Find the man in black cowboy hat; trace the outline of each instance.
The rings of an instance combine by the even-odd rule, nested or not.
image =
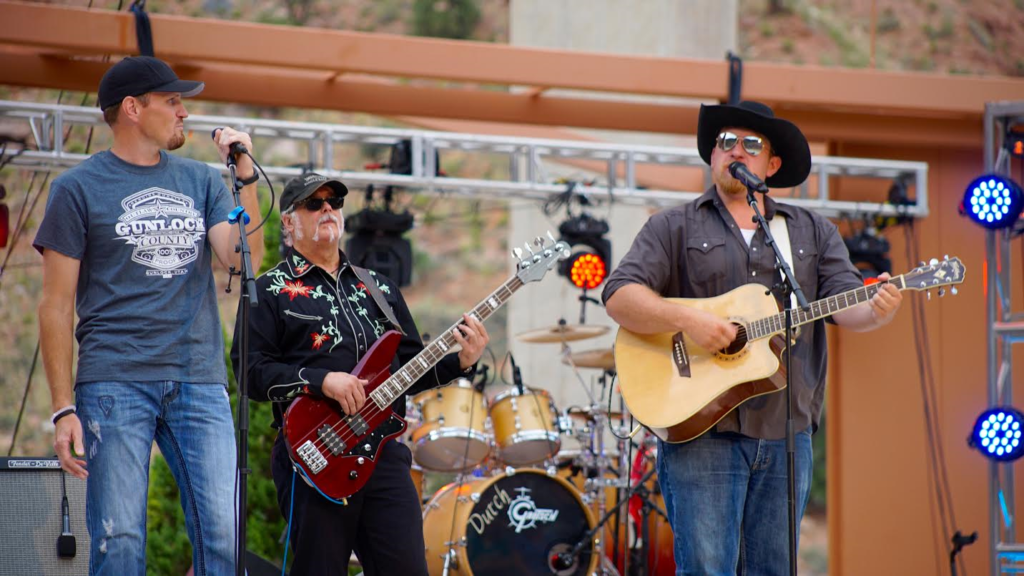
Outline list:
[[[419,332],[396,282],[380,274],[352,266],[339,248],[345,220],[342,209],[348,190],[343,183],[311,172],[288,181],[280,200],[282,230],[289,249],[284,260],[256,280],[259,305],[251,310],[248,371],[253,400],[274,402],[274,426],[280,429],[287,406],[299,393],[335,400],[347,414],[356,414],[367,403],[366,382],[350,374],[377,339],[397,322],[403,332],[391,373],[395,373],[424,349]],[[290,521],[290,537],[296,551],[290,574],[318,576],[347,575],[350,555],[354,550],[366,575],[427,575],[421,509],[410,473],[412,454],[405,444],[387,440],[368,483],[343,505],[328,500],[294,472],[283,438],[279,436],[273,448],[271,466],[281,512]],[[476,317],[467,316],[453,335],[462,350],[445,356],[410,388],[409,395],[450,382],[460,376],[469,376],[490,339],[485,328]],[[239,321],[231,353],[236,375],[240,370]],[[404,397],[392,406],[401,417],[405,415]]]
[[[727,167],[738,161],[770,187],[792,187],[801,184],[810,173],[811,157],[806,139],[796,125],[775,116],[767,105],[747,101],[734,105],[701,106],[698,128],[698,150],[711,169],[713,186],[696,201],[651,216],[607,282],[602,295],[609,314],[620,325],[636,333],[684,332],[705,350],[721,350],[737,338],[736,325],[710,313],[670,303],[663,298],[710,298],[751,282],[771,287],[781,279],[775,268],[775,254],[752,219],[754,212],[747,202],[747,187],[731,175]],[[678,574],[732,574],[752,568],[763,574],[788,574],[786,411],[785,394],[766,394],[743,403],[696,440],[679,444],[659,441],[658,474],[675,538],[675,555]],[[776,219],[788,233],[793,269],[809,302],[864,285],[834,224],[821,216],[801,208],[775,202],[767,195],[758,195],[759,208],[768,220]],[[824,325],[820,320],[803,326],[793,353],[793,388],[798,508],[801,516],[808,496],[812,469],[811,435],[821,419],[827,351]],[[853,307],[831,317],[838,325],[858,331],[874,329],[891,321],[901,302],[900,292],[888,285],[865,305]]]

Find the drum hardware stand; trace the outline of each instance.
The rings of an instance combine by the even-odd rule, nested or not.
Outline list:
[[[633,495],[639,495],[644,502],[643,509],[646,513],[642,515],[642,539],[641,553],[643,560],[643,569],[641,574],[647,574],[647,559],[650,544],[649,540],[648,515],[651,509],[667,519],[667,515],[654,503],[649,501],[648,497],[649,493],[644,484],[656,473],[656,469],[652,468],[634,486],[626,488],[624,496],[611,510],[605,513],[591,530],[587,531],[569,552],[558,554],[553,560],[553,568],[563,570],[574,565],[578,556],[588,542],[592,541],[594,537],[610,519],[613,515],[617,514],[624,503],[628,502]],[[602,553],[602,567],[614,574],[619,574],[613,566],[604,564],[607,559]],[[600,553],[600,546],[594,546],[594,553]]]

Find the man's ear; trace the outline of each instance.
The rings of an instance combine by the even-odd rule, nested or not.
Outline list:
[[[767,168],[766,177],[769,177],[773,175],[781,168],[782,162],[782,157],[773,155],[769,158],[769,162]]]

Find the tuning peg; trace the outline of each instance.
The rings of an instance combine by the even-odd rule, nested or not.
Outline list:
[[[923,267],[927,265],[928,264],[924,261],[920,261],[919,266],[919,267]]]
[[[952,295],[956,295],[958,294],[958,290],[955,286],[950,289]]]
[[[938,264],[939,262],[936,258],[932,258],[929,262],[930,265],[934,266]]]
[[[511,250],[511,251],[514,257],[521,261],[523,253],[521,249],[517,247],[516,247]]]
[[[948,254],[945,254],[943,260],[945,261],[949,261],[949,257]]]
[[[930,301],[932,295],[930,291],[926,291],[926,299]]]
[[[946,292],[945,289],[946,288],[940,288],[938,291],[938,295],[940,298],[944,296]]]
[[[524,246],[527,251],[531,254],[531,256],[535,255],[535,253],[531,248],[529,244],[530,243],[524,243]]]
[[[539,236],[537,236],[534,240],[534,244],[537,248],[542,249],[544,246],[544,241],[543,237]]]
[[[553,244],[557,243],[556,239],[555,238],[550,230],[549,229],[546,233],[547,236]]]

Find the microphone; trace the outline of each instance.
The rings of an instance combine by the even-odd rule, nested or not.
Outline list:
[[[550,560],[551,562],[551,567],[554,571],[558,572],[572,568],[575,563],[575,558],[571,552],[562,552],[553,555]]]
[[[763,193],[768,193],[768,186],[759,178],[755,175],[742,163],[738,161],[734,161],[728,167],[728,171],[734,178],[742,183],[748,188],[755,191]]]
[[[229,157],[233,157],[244,154],[249,154],[247,149],[242,143],[235,142],[230,145]],[[220,127],[214,128],[211,132],[211,137],[216,143],[217,136],[217,132],[224,129],[226,127]]]
[[[516,388],[520,396],[524,395],[524,388],[522,380],[521,373],[519,368],[516,364],[513,356],[512,358],[511,353],[509,357],[512,367],[512,371],[513,381]]]
[[[73,558],[76,554],[76,541],[71,532],[70,521],[69,506],[66,491],[62,497],[61,505],[62,519],[62,532],[57,541],[57,553],[59,558]],[[62,492],[64,486],[62,476]]]

